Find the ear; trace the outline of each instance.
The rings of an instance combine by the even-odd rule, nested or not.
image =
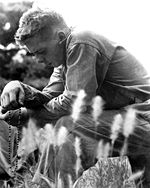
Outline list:
[[[64,41],[66,38],[65,33],[63,31],[59,31],[58,33],[59,41],[60,43]]]

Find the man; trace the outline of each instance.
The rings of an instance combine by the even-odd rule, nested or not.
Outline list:
[[[119,110],[129,105],[137,103],[142,103],[146,101],[150,98],[150,89],[149,76],[147,72],[140,62],[125,49],[122,47],[102,36],[93,32],[85,31],[80,32],[71,30],[60,15],[51,11],[33,10],[31,9],[24,14],[20,20],[19,28],[16,33],[15,38],[17,43],[27,48],[30,53],[34,54],[38,61],[54,67],[54,71],[50,78],[49,84],[44,88],[42,92],[35,89],[18,81],[12,81],[5,86],[1,96],[1,119],[7,120],[9,115],[9,110],[14,110],[21,107],[25,107],[41,114],[44,123],[49,122],[56,122],[61,117],[70,114],[72,103],[76,97],[79,90],[83,89],[87,95],[86,100],[87,107],[91,105],[91,100],[94,96],[99,95],[105,100],[104,110]],[[0,124],[5,124],[2,120]]]

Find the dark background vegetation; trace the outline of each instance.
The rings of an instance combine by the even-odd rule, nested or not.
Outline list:
[[[19,80],[41,90],[47,83],[50,76],[53,70],[48,68],[43,64],[39,64],[36,62],[36,58],[32,56],[23,49],[20,49],[15,43],[14,39],[14,35],[17,29],[19,24],[19,20],[23,13],[32,7],[32,2],[28,1],[24,1],[20,2],[15,2],[6,4],[0,2],[0,92],[1,94],[2,90],[6,83],[12,80]]]

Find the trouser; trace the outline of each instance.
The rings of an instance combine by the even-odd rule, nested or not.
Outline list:
[[[11,136],[9,139],[9,130],[8,125],[5,121],[1,120],[0,121],[0,179],[6,179],[8,178],[8,174],[7,176],[6,171],[9,175],[10,171],[10,164],[9,157],[14,158],[16,153],[16,148],[15,143],[17,132],[17,131],[16,127],[11,127]],[[11,151],[9,151],[9,142],[11,145]],[[10,154],[8,153],[11,152]]]
[[[102,139],[106,143],[111,143],[110,137],[111,131],[111,126],[115,115],[121,112],[117,110],[112,110],[110,111],[103,111],[103,113],[100,117],[99,122],[96,126],[90,114],[82,114],[77,122],[73,122],[72,118],[69,116],[65,116],[59,119],[55,124],[54,128],[55,134],[51,134],[48,141],[43,147],[41,156],[37,170],[34,177],[35,182],[39,181],[39,174],[43,174],[43,175],[48,177],[53,183],[59,180],[63,181],[66,186],[68,183],[68,177],[74,183],[78,177],[82,174],[82,172],[95,164],[96,160],[97,150],[98,144]],[[150,127],[148,121],[145,121],[142,117],[138,116],[136,118],[136,127],[134,131],[128,140],[128,148],[126,153],[129,157],[133,165],[133,168],[144,168],[144,174],[145,182],[149,182],[150,178]],[[2,174],[5,172],[9,173],[8,168],[9,161],[8,144],[8,125],[5,121],[0,121],[0,139],[1,147],[0,154],[1,152],[0,163],[0,173]],[[48,111],[42,109],[32,114],[32,118],[36,119],[36,125],[39,127],[44,127],[45,124],[50,122],[51,124],[51,120],[48,115]],[[117,139],[114,145],[113,151],[108,154],[114,156],[119,156],[123,144],[124,138],[122,134],[120,134]],[[14,148],[14,144],[16,132],[16,128],[12,128],[12,137],[11,135],[12,143],[12,148]],[[46,131],[53,131],[53,127],[46,129]],[[80,161],[80,165],[76,168],[77,161]],[[60,130],[65,132],[59,134]],[[12,152],[12,156],[16,155]],[[52,126],[48,124],[47,126]]]

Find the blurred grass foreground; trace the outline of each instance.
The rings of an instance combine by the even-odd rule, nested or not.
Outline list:
[[[46,85],[53,70],[52,68],[48,68],[43,64],[38,64],[35,57],[34,57],[25,50],[27,49],[20,48],[16,45],[14,39],[14,35],[18,27],[19,20],[23,13],[32,7],[32,2],[28,1],[23,1],[21,2],[17,2],[5,4],[0,2],[0,95],[6,83],[12,80],[19,80],[36,88],[40,90]],[[82,177],[78,180],[74,186],[74,188],[80,188],[85,187],[94,188],[101,187],[101,185],[105,179],[99,177],[104,177],[99,175],[98,173],[103,167],[105,174],[109,174],[113,163],[117,164],[113,170],[116,169],[117,177],[118,177],[117,182],[117,186],[119,182],[123,182],[124,180],[120,181],[120,178],[127,174],[127,175],[131,176],[131,172],[130,165],[127,158],[123,159],[117,158],[118,159],[113,158],[113,159],[104,158],[104,160],[100,160],[95,166],[84,172]],[[28,158],[24,166],[25,172],[22,172],[22,174],[17,174],[17,179],[13,187],[16,188],[48,188],[52,187],[49,182],[48,177],[41,176],[43,181],[39,186],[31,181],[37,168],[37,162],[33,153]],[[111,188],[129,188],[134,188],[134,182],[130,182],[130,185],[120,185],[117,187],[115,183]],[[123,175],[121,173],[122,168],[119,166],[123,166],[121,162],[123,161],[125,161],[125,167],[130,167],[126,170],[124,167]],[[110,187],[110,181],[109,183],[110,177],[109,180],[106,180],[107,186],[103,187]],[[0,185],[0,187],[6,188],[11,187],[6,185]],[[115,173],[112,173],[113,180],[117,180],[116,179]],[[108,167],[106,169],[105,163]],[[107,165],[111,163],[111,166]],[[125,178],[129,180],[129,177]],[[69,187],[72,188],[72,186]]]

